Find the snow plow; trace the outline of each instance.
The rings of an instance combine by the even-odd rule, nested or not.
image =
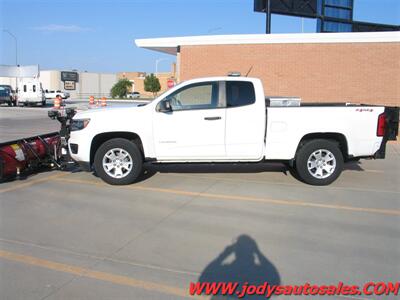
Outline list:
[[[2,143],[0,143],[0,181],[11,179],[45,169],[58,169],[62,170],[75,163],[70,158],[68,154],[68,143],[70,123],[76,112],[76,108],[63,108],[61,109],[54,109],[49,111],[48,115],[51,119],[58,120],[61,125],[60,131],[21,139]]]

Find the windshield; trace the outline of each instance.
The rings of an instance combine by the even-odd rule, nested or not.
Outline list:
[[[0,86],[0,90],[3,94],[6,93],[6,94],[10,93],[11,89],[7,86]]]

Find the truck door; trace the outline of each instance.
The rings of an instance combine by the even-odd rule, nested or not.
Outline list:
[[[23,83],[22,81],[21,88],[19,94],[19,96],[20,100],[24,102],[28,100],[29,98],[29,87],[28,83],[24,81]]]
[[[226,155],[227,159],[242,160],[258,160],[262,158],[264,150],[264,143],[266,124],[266,116],[264,99],[256,99],[256,94],[253,82],[249,81],[226,81],[226,100],[227,104],[226,117]],[[261,84],[258,88],[262,89]]]
[[[187,85],[169,95],[163,101],[167,101],[171,104],[172,112],[161,112],[158,110],[160,103],[157,107],[153,120],[154,143],[158,160],[169,160],[173,161],[182,160],[196,161],[207,160],[206,161],[223,159],[225,155],[225,105],[221,100],[219,92],[219,82],[201,82]]]

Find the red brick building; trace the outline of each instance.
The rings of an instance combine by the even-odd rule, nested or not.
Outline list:
[[[171,54],[177,56],[177,77],[180,81],[198,77],[224,75],[231,71],[239,71],[243,75],[249,72],[249,76],[259,78],[263,81],[266,95],[283,96],[299,96],[305,101],[312,102],[345,102],[396,105],[400,107],[400,32],[368,32],[366,33],[322,33],[300,34],[273,34],[205,36],[146,39],[136,40],[136,44],[140,47]]]

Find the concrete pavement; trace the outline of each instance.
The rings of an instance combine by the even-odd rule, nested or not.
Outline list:
[[[385,160],[364,160],[359,164],[347,164],[342,176],[332,185],[324,187],[309,186],[297,181],[279,164],[215,165],[146,165],[146,174],[139,183],[122,187],[107,185],[91,173],[50,171],[0,185],[0,299],[188,299],[190,282],[202,281],[272,282],[286,285],[310,283],[336,285],[340,282],[360,285],[372,281],[397,281],[400,277],[400,188],[399,176],[400,164],[400,143],[390,143]],[[15,133],[26,128],[26,133],[43,130],[55,122],[50,120],[49,125],[43,125],[47,113],[34,109],[27,126],[25,115],[16,112],[12,117],[1,108],[0,126],[4,126],[4,119],[11,119],[14,125],[21,122],[21,129],[15,127]],[[383,297],[359,295],[354,297],[346,296],[314,297],[320,299],[397,299],[394,295]],[[278,296],[277,299],[309,299],[309,296]],[[252,296],[244,299],[265,299],[265,297]]]

